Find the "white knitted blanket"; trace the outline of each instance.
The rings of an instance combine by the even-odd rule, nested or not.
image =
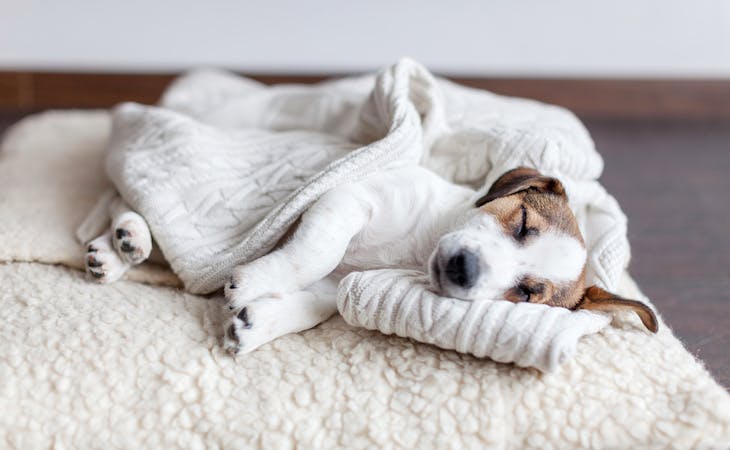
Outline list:
[[[413,339],[440,347],[491,359],[498,362],[513,363],[522,367],[533,367],[545,372],[552,372],[575,355],[578,341],[582,336],[597,332],[610,322],[608,317],[587,311],[570,311],[566,309],[537,304],[515,304],[505,301],[485,301],[471,302],[438,296],[428,289],[428,277],[414,271],[384,269],[352,273],[343,279],[338,288],[338,311],[349,324]]]
[[[306,208],[333,186],[393,166],[420,163],[452,181],[484,190],[503,172],[521,165],[534,167],[563,181],[588,246],[587,281],[613,290],[629,259],[624,214],[596,180],[603,165],[586,130],[569,111],[533,101],[503,97],[437,79],[415,61],[403,60],[373,76],[345,79],[312,86],[266,86],[233,75],[214,71],[195,72],[176,81],[165,94],[158,108],[125,103],[113,111],[113,134],[108,148],[107,173],[123,197],[146,218],[154,237],[174,271],[192,293],[209,293],[221,288],[234,266],[253,260],[269,251]],[[497,321],[491,309],[468,312],[454,327],[465,321],[482,328],[469,331],[479,336],[468,345],[455,343],[456,331],[432,338],[422,325],[410,326],[408,336],[445,347],[492,357],[497,348],[486,342],[502,330],[500,339],[512,344],[511,351],[499,350],[498,360],[517,361],[549,371],[572,352],[579,337],[604,327],[608,320],[597,314],[566,315],[551,327],[541,329],[548,347],[523,346],[515,337],[517,332],[537,333],[545,310],[528,305],[509,305],[514,322]],[[363,326],[362,317],[340,308],[346,320]],[[552,339],[567,326],[571,340]],[[368,325],[385,331],[391,318]],[[384,291],[380,301],[400,302]],[[517,328],[511,323],[535,324]],[[540,355],[526,357],[529,351]]]

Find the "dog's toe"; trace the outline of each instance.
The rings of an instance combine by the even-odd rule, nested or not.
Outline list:
[[[151,237],[145,224],[132,220],[127,220],[117,225],[114,232],[113,239],[113,244],[120,258],[129,264],[135,265],[141,263],[149,257],[152,247]]]
[[[242,290],[237,283],[232,280],[224,285],[224,295],[227,302],[227,306],[230,311],[238,309],[245,305],[245,301]]]
[[[228,354],[232,356],[236,356],[241,349],[242,341],[242,337],[240,332],[241,328],[237,320],[232,320],[230,325],[227,327],[226,332],[224,336],[223,347]]]
[[[125,253],[130,253],[138,251],[138,248],[133,245],[127,240],[123,240],[121,243],[120,250]]]
[[[88,268],[98,268],[103,266],[103,262],[98,260],[95,255],[92,254],[87,257],[87,262],[86,264]]]
[[[248,307],[244,307],[238,314],[237,317],[241,322],[242,327],[246,329],[248,329],[252,328],[253,324],[249,319],[248,314]]]
[[[245,278],[241,277],[238,278],[234,277],[229,282],[224,285],[224,294],[229,311],[240,310],[254,301],[263,296],[274,296],[280,294],[273,292],[268,292],[264,289],[257,288],[255,283],[247,282]]]
[[[235,325],[231,324],[228,328],[224,342],[224,348],[226,352],[232,356],[236,356],[240,350],[241,344],[240,338],[236,329]]]
[[[255,348],[252,344],[255,340],[252,333],[253,325],[250,315],[249,307],[245,307],[240,311],[229,318],[225,331],[223,342],[223,347],[226,352],[232,356],[240,354],[247,353]]]
[[[106,277],[106,272],[102,271],[104,270],[99,270],[87,269],[87,273],[93,277],[94,278],[101,281],[102,280]]]

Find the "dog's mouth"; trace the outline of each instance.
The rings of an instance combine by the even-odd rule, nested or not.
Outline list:
[[[441,282],[441,270],[438,263],[437,258],[432,257],[430,267],[430,275],[431,283],[435,292],[438,294],[441,294],[442,287]]]

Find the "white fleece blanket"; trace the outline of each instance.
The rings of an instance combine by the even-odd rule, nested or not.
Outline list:
[[[437,79],[415,61],[403,60],[375,75],[309,86],[263,86],[246,79],[219,72],[198,72],[180,79],[166,92],[159,108],[125,103],[112,112],[113,126],[106,163],[107,175],[130,205],[144,216],[165,257],[191,293],[209,293],[220,289],[236,265],[250,261],[268,252],[307,207],[333,186],[397,165],[422,164],[453,181],[485,190],[500,174],[524,164],[562,179],[588,245],[587,281],[613,290],[629,259],[624,214],[596,180],[603,165],[585,129],[572,114],[560,108],[524,100],[501,97]],[[447,348],[552,371],[573,354],[579,338],[603,328],[610,320],[598,313],[546,313],[542,307],[526,304],[481,304],[463,310],[461,302],[433,297],[437,309],[428,309],[424,300],[411,303],[413,313],[400,316],[409,324],[399,334]],[[388,331],[389,318],[361,323],[362,315],[339,309],[348,322]],[[446,307],[462,312],[438,331],[427,326]],[[397,309],[402,299],[393,292],[379,288],[376,301]],[[97,233],[82,233],[82,242],[95,238],[101,228],[84,224],[83,228]],[[504,312],[509,312],[512,322],[503,321]],[[415,319],[430,315],[426,321]]]
[[[730,396],[683,347],[661,320],[658,335],[647,334],[633,315],[615,319],[613,325],[582,339],[575,357],[551,373],[522,369],[347,325],[339,316],[314,329],[284,337],[242,358],[233,360],[220,349],[220,299],[190,295],[177,289],[122,281],[109,286],[89,285],[81,271],[57,266],[79,266],[82,251],[71,234],[107,184],[101,166],[111,121],[107,112],[61,112],[31,116],[10,130],[0,149],[0,329],[0,448],[16,449],[73,448],[319,448],[356,448],[624,449],[633,448],[725,449],[730,441]],[[646,300],[626,276],[622,276],[616,290],[620,295]],[[174,278],[159,268],[157,282],[174,283]],[[149,277],[147,269],[128,274],[137,279]]]

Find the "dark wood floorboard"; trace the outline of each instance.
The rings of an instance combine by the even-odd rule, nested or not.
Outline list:
[[[704,361],[715,377],[726,389],[730,389],[730,242],[728,229],[730,225],[730,123],[710,123],[691,121],[652,122],[648,121],[611,121],[591,120],[586,123],[606,163],[602,180],[609,192],[616,196],[629,218],[629,235],[633,255],[630,270],[642,289],[652,300],[665,320],[690,351]],[[17,113],[0,113],[0,134],[22,116]]]
[[[642,289],[652,300],[665,320],[691,352],[706,362],[706,366],[726,389],[730,389],[730,232],[730,123],[615,121],[588,121],[587,125],[605,162],[603,184],[616,197],[629,218],[629,237],[632,247],[632,259],[630,270]]]
[[[18,113],[9,112],[5,111],[0,111],[0,140],[2,137],[6,129],[22,117],[22,115]]]

